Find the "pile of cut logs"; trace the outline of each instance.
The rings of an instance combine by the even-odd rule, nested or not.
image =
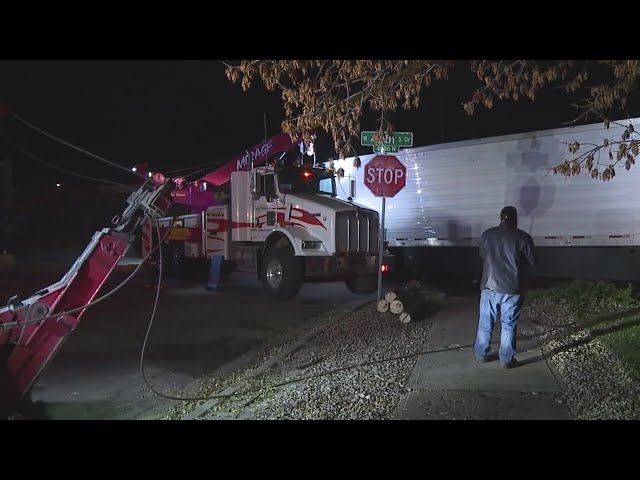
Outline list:
[[[444,301],[444,294],[423,288],[421,285],[412,282],[404,285],[403,287],[397,290],[387,292],[384,297],[378,303],[377,308],[380,313],[390,313],[399,316],[399,320],[404,324],[423,320],[432,314],[440,308]]]

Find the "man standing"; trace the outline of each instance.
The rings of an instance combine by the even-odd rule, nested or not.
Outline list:
[[[500,214],[501,225],[486,230],[481,236],[479,253],[483,263],[483,272],[481,284],[480,312],[475,345],[475,354],[477,359],[482,362],[486,361],[490,350],[490,340],[498,313],[500,311],[501,325],[501,333],[499,353],[499,359],[503,367],[512,368],[516,366],[516,344],[517,324],[522,304],[520,272],[525,265],[535,265],[534,247],[532,237],[517,227],[517,211],[515,207],[508,206],[503,208]]]

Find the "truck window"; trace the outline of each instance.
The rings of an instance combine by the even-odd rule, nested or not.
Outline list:
[[[272,174],[268,174],[263,176],[264,182],[264,194],[268,197],[266,198],[271,198],[275,196],[276,192],[274,175]]]
[[[267,174],[263,175],[257,174],[257,193],[261,196],[266,196],[268,200],[270,198],[275,197],[275,180],[273,174]]]
[[[316,170],[305,168],[294,168],[292,169],[283,171],[278,174],[278,185],[279,191],[285,194],[321,194],[335,196],[336,194],[335,180],[333,175],[325,173],[323,170]]]
[[[333,192],[332,188],[333,186],[333,178],[324,178],[319,181],[319,189],[320,193],[326,193],[332,196]]]

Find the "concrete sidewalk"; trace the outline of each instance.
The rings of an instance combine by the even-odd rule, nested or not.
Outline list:
[[[467,298],[449,298],[444,307],[437,315],[424,345],[424,350],[429,352],[419,357],[407,385],[410,390],[402,399],[393,414],[394,419],[460,419],[493,420],[520,419],[524,420],[561,419],[572,419],[567,407],[558,401],[565,387],[559,373],[542,355],[530,324],[521,319],[518,328],[517,358],[520,366],[509,370],[502,368],[497,359],[483,364],[476,362],[473,349],[477,323],[479,297]],[[493,334],[492,353],[497,352],[501,329],[497,324]]]

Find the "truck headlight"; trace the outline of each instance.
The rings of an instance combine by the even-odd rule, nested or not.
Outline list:
[[[302,241],[302,249],[320,249],[322,245],[322,241]]]

